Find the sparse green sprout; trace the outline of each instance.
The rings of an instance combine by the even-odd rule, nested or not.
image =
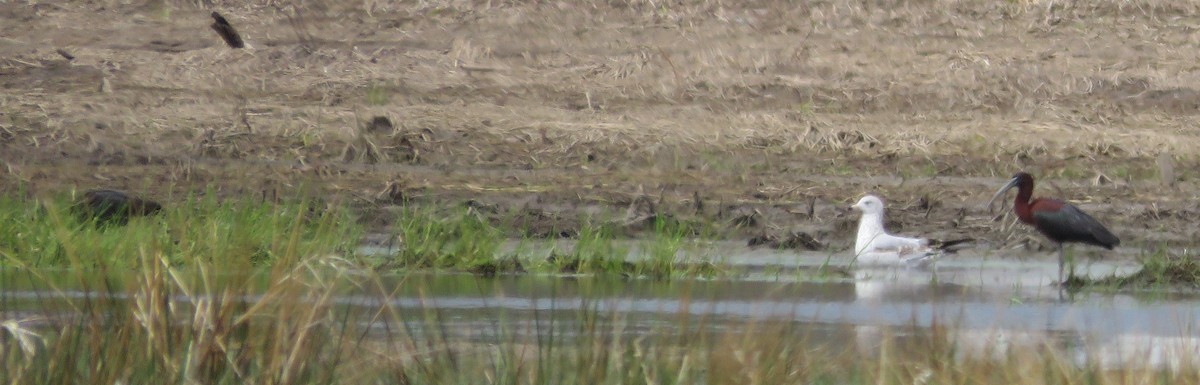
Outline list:
[[[390,92],[385,85],[378,83],[374,83],[366,90],[366,100],[369,105],[376,106],[383,106],[388,104],[390,100]]]

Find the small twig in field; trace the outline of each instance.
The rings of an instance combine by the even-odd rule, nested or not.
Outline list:
[[[253,133],[254,130],[250,123],[248,119],[249,114],[248,114],[246,106],[246,100],[242,98],[241,102],[243,102],[237,107],[236,112],[239,115],[240,121],[246,128],[248,133]]]
[[[310,53],[315,50],[314,39],[310,33],[307,30],[306,26],[307,24],[302,15],[299,9],[295,6],[292,7],[292,12],[287,12],[282,9],[282,7],[276,6],[276,8],[285,14],[301,46],[305,51]]]
[[[60,49],[56,49],[56,53],[57,53],[64,58],[69,61],[73,61],[76,57],[63,49],[59,48]]]
[[[678,94],[677,97],[682,97],[684,92],[684,80],[673,63],[669,55],[660,47],[656,47],[657,51],[664,59],[667,63],[676,81],[676,85]]]

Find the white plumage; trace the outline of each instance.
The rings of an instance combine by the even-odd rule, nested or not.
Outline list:
[[[865,195],[852,208],[862,211],[858,229],[855,246],[855,256],[857,263],[869,265],[922,265],[930,262],[940,254],[940,250],[931,248],[929,239],[900,237],[888,234],[883,225],[884,205],[881,199],[872,195]]]

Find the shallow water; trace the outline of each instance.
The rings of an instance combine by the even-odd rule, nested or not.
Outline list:
[[[941,260],[935,269],[851,269],[851,276],[823,277],[805,273],[822,265],[847,265],[837,256],[739,248],[722,244],[689,261],[712,260],[743,268],[745,272],[731,278],[661,281],[608,277],[520,275],[483,278],[462,274],[411,273],[388,276],[382,281],[389,297],[348,290],[334,302],[367,315],[385,304],[415,320],[409,327],[420,334],[423,317],[436,313],[442,330],[461,338],[485,343],[507,335],[533,335],[553,331],[557,338],[571,338],[582,322],[599,322],[614,335],[635,336],[674,330],[686,321],[688,332],[741,331],[765,320],[804,329],[816,341],[855,341],[845,348],[872,355],[883,339],[903,337],[895,330],[923,330],[936,326],[949,332],[959,345],[958,354],[1002,357],[1007,348],[1052,346],[1075,358],[1078,363],[1115,367],[1144,364],[1176,368],[1200,356],[1200,341],[1193,332],[1200,329],[1200,295],[1175,293],[1119,294],[1092,292],[1068,296],[1051,285],[1058,271],[1052,256],[1024,260],[987,253],[965,253]],[[68,282],[53,282],[57,290],[22,271],[0,272],[0,318],[23,318],[50,311],[70,312],[51,303],[67,298],[100,297]],[[1092,275],[1123,274],[1137,270],[1136,264],[1099,262],[1081,264],[1079,273]],[[357,321],[381,334],[384,327],[364,320]],[[253,302],[260,298],[250,294],[238,299]],[[174,301],[187,302],[195,299],[179,295]],[[533,252],[529,260],[545,257]]]

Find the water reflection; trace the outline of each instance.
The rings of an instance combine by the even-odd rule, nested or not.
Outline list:
[[[1003,360],[1016,351],[1034,351],[1050,348],[1069,353],[1077,365],[1093,365],[1100,368],[1120,368],[1134,366],[1147,366],[1175,370],[1200,365],[1200,339],[1190,336],[1200,318],[1195,295],[1182,295],[1169,299],[1144,300],[1121,294],[1092,294],[1064,298],[1059,290],[1037,284],[1044,274],[1040,271],[1023,274],[1016,272],[987,280],[1004,284],[961,284],[965,280],[973,280],[970,273],[954,269],[936,271],[912,269],[873,270],[859,269],[855,273],[856,306],[875,307],[877,318],[855,323],[855,345],[861,354],[875,357],[886,342],[910,336],[896,331],[908,330],[893,321],[908,316],[912,324],[927,330],[940,327],[947,341],[953,345],[956,359],[988,359]]]
[[[853,269],[850,277],[824,276],[802,281],[800,273],[760,274],[732,279],[657,281],[614,277],[506,276],[485,279],[463,274],[407,274],[385,277],[383,284],[387,297],[349,288],[333,302],[358,314],[373,314],[386,304],[411,322],[406,328],[422,334],[426,315],[436,312],[442,329],[468,341],[490,342],[502,335],[535,335],[551,331],[568,340],[587,321],[617,336],[637,336],[682,328],[692,333],[742,331],[760,321],[781,322],[805,331],[815,343],[854,340],[853,346],[840,345],[864,355],[876,355],[882,344],[936,328],[955,344],[957,358],[1004,358],[1014,349],[1051,347],[1067,353],[1079,363],[1113,367],[1138,363],[1173,368],[1188,364],[1182,357],[1200,357],[1200,343],[1190,333],[1200,329],[1200,298],[1181,294],[1148,300],[1128,295],[1094,293],[1065,299],[1049,284],[1056,265],[1016,264],[977,259],[960,259],[941,264],[934,270],[908,269]],[[75,316],[70,307],[53,305],[66,299],[101,298],[129,301],[123,294],[111,295],[85,291],[64,281],[50,285],[19,279],[21,272],[0,272],[0,316],[4,319],[36,319],[43,327]],[[757,254],[731,260],[760,272],[770,270],[775,254]],[[828,257],[796,258],[795,254],[789,265],[798,270],[828,264]],[[356,321],[383,335],[386,327],[364,318]],[[196,297],[175,296],[171,299],[183,307],[196,301]],[[248,294],[237,299],[254,303],[262,297]]]

